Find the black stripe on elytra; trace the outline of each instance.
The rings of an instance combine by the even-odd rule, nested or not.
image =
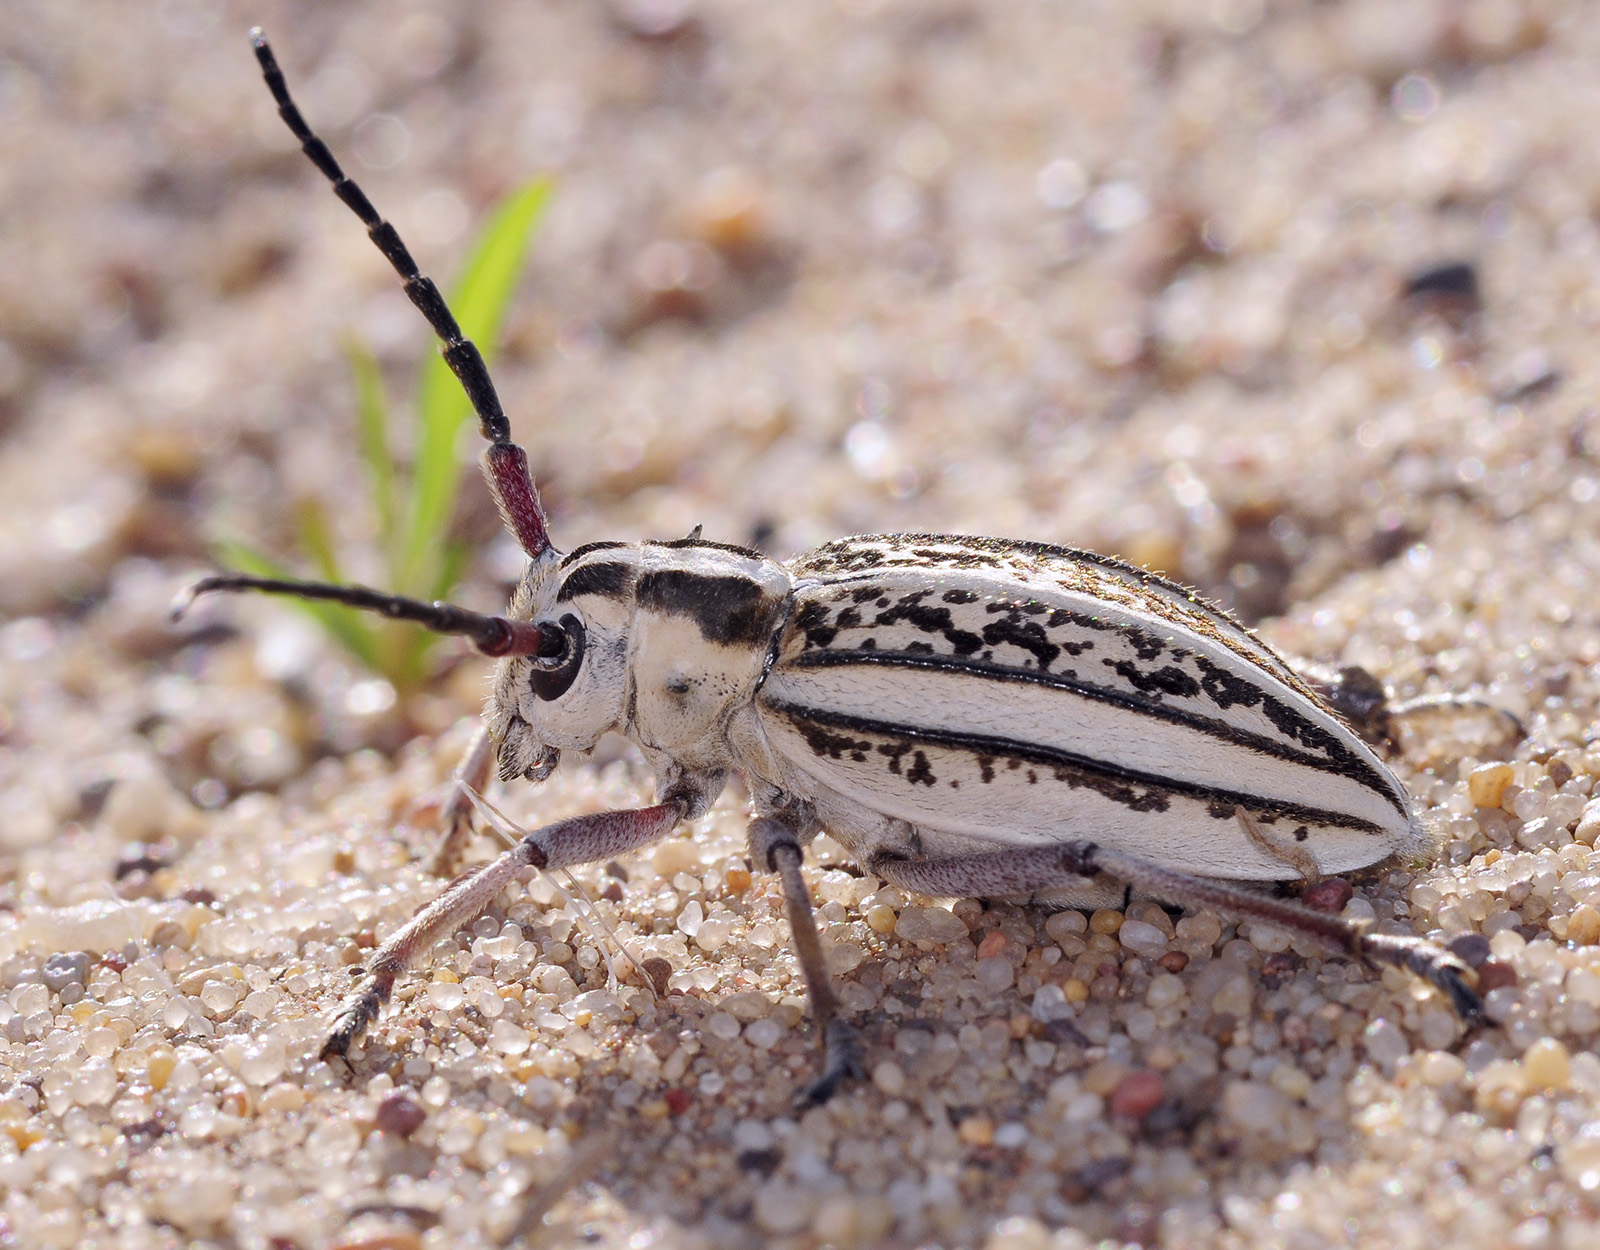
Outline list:
[[[1174,795],[1206,802],[1217,819],[1238,807],[1307,825],[1320,825],[1381,834],[1385,831],[1377,823],[1349,814],[1214,786],[1203,785],[1128,768],[1077,753],[993,736],[908,726],[840,713],[829,712],[769,698],[764,705],[786,719],[822,753],[841,758],[832,748],[863,755],[876,744],[850,735],[873,735],[892,740],[942,747],[997,760],[1016,760],[1055,771],[1070,784],[1085,785],[1137,811],[1166,811],[1165,797]]]
[[[597,596],[622,603],[631,596],[634,587],[635,565],[621,561],[595,561],[578,567],[563,579],[556,597],[558,602],[565,602],[580,596]]]
[[[728,645],[765,646],[777,617],[783,609],[786,600],[769,596],[758,582],[746,576],[722,574],[710,574],[674,569],[646,572],[637,579],[636,596],[641,609],[682,616],[694,621],[706,641]]]
[[[1002,683],[1021,682],[1058,689],[1183,727],[1252,752],[1342,776],[1383,797],[1403,818],[1410,819],[1403,801],[1369,762],[1284,703],[1263,693],[1262,697],[1273,705],[1267,712],[1269,719],[1289,737],[1324,750],[1327,754],[1310,754],[1281,742],[1172,704],[1148,702],[1120,691],[1055,674],[948,656],[874,650],[805,652],[787,662],[793,668],[822,668],[867,664],[957,672]],[[1327,734],[1319,741],[1315,734]]]

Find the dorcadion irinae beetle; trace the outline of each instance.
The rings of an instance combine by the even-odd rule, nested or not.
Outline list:
[[[644,846],[706,811],[735,771],[751,792],[750,851],[758,866],[778,874],[825,1056],[807,1096],[819,1101],[860,1066],[853,1030],[839,1015],[801,871],[802,847],[825,829],[875,877],[923,895],[1028,899],[1084,907],[1138,894],[1270,922],[1370,961],[1404,966],[1443,989],[1463,1017],[1482,1016],[1471,970],[1426,938],[1395,936],[1241,887],[1358,869],[1426,845],[1403,784],[1314,687],[1238,622],[1180,585],[1116,559],[1041,543],[920,534],[847,537],[785,562],[705,539],[595,543],[564,554],[553,546],[529,469],[480,356],[397,235],[300,116],[264,36],[253,31],[254,50],[284,121],[396,270],[436,334],[482,425],[488,485],[529,562],[503,617],[356,588],[230,575],[205,578],[190,591],[259,590],[333,600],[463,636],[499,662],[484,725],[460,769],[446,843],[460,843],[472,808],[462,795],[483,788],[496,760],[500,779],[548,777],[565,751],[587,752],[608,732],[633,741],[656,774],[655,804],[583,816],[534,830],[499,858],[459,879],[379,948],[332,1024],[323,1054],[344,1054],[376,1017],[400,974],[439,938],[474,920],[526,867],[555,868],[601,860]]]

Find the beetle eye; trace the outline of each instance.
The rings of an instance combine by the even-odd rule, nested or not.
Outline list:
[[[530,683],[533,693],[541,700],[549,701],[558,698],[570,688],[581,668],[585,650],[586,632],[580,619],[569,613],[558,622],[540,622],[540,645],[534,657]]]

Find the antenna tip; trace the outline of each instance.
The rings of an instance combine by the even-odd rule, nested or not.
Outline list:
[[[169,610],[169,622],[177,623],[201,595],[215,588],[219,579],[212,577],[205,577],[186,587],[176,595]]]

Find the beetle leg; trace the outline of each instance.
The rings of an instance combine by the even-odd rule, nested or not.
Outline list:
[[[859,1042],[855,1028],[839,1016],[839,1002],[833,988],[812,909],[810,896],[801,873],[802,851],[795,833],[773,817],[757,817],[748,828],[752,859],[779,874],[784,894],[785,907],[797,955],[806,982],[811,1014],[824,1044],[820,1077],[799,1094],[798,1103],[816,1106],[828,1100],[845,1079],[863,1077]]]
[[[1284,841],[1274,838],[1265,831],[1252,815],[1242,807],[1236,806],[1234,810],[1235,818],[1248,838],[1263,852],[1293,868],[1299,873],[1302,885],[1307,888],[1321,881],[1320,869],[1314,855],[1306,848],[1289,841]]]
[[[661,838],[683,817],[684,804],[676,799],[650,807],[581,816],[533,830],[516,846],[493,861],[458,878],[378,949],[366,968],[362,985],[343,1002],[319,1056],[345,1055],[389,999],[396,978],[439,939],[474,920],[489,908],[498,894],[526,868],[560,868],[611,858]]]
[[[1021,896],[1080,883],[1082,878],[1104,874],[1133,886],[1138,892],[1186,907],[1209,907],[1234,917],[1260,920],[1317,940],[1369,962],[1405,968],[1443,990],[1461,1017],[1476,1024],[1484,1021],[1483,1004],[1474,988],[1476,976],[1459,958],[1427,939],[1373,933],[1364,925],[1230,884],[1187,874],[1083,840],[1055,846],[921,861],[883,857],[867,865],[870,871],[897,886],[937,897],[992,897]]]
[[[482,792],[487,785],[493,760],[493,745],[488,727],[480,724],[453,776],[440,817],[444,830],[430,866],[430,871],[439,876],[449,877],[455,874],[460,857],[470,836],[473,807],[470,792]]]

